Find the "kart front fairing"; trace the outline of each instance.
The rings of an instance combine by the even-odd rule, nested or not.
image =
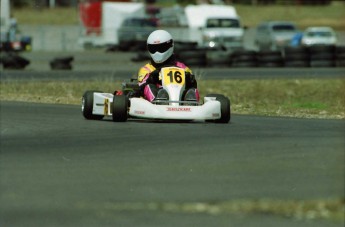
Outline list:
[[[157,105],[150,102],[142,98],[130,98],[130,104],[129,115],[133,117],[139,118],[160,119],[185,120],[208,120],[219,119],[221,115],[221,111],[220,102],[216,101],[211,98],[205,98],[206,102],[202,105],[197,106],[181,105]]]

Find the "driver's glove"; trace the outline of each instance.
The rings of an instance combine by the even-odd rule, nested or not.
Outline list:
[[[150,73],[148,80],[147,78],[147,84],[155,84],[159,83],[159,70],[157,69],[153,71]]]
[[[195,76],[192,74],[188,72],[185,73],[186,79],[186,87],[189,88],[197,88],[197,81],[195,80]]]

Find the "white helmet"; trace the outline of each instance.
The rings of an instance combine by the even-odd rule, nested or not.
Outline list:
[[[167,60],[173,53],[173,40],[171,34],[164,30],[156,30],[150,34],[147,40],[147,46],[149,53],[151,57],[155,63],[161,63]]]

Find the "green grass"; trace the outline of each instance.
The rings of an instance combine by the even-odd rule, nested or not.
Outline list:
[[[271,5],[263,6],[235,5],[236,8],[242,20],[242,24],[251,27],[255,26],[260,22],[266,20],[288,20],[294,22],[302,29],[308,26],[322,26],[320,25],[331,26],[337,30],[345,30],[345,3],[343,2],[334,1],[331,5],[325,6],[312,6],[290,5]],[[78,11],[76,8],[57,8],[53,9],[45,8],[43,9],[27,8],[21,9],[13,9],[13,14],[18,20],[19,24],[50,25],[56,25],[79,24]]]
[[[330,26],[337,30],[345,30],[345,2],[334,2],[333,4],[326,6],[312,6],[290,5],[266,5],[252,6],[238,5],[236,6],[238,13],[241,17],[243,24],[252,27],[258,25],[259,22],[267,20],[284,20],[291,21],[297,24],[297,25],[301,30],[309,26]]]
[[[332,199],[304,200],[300,201],[296,200],[259,199],[257,200],[244,200],[239,200],[207,203],[203,202],[176,203],[176,202],[157,203],[153,202],[146,203],[134,202],[118,203],[114,202],[100,203],[79,203],[77,207],[81,210],[86,210],[93,213],[96,210],[104,216],[110,216],[117,212],[157,211],[170,213],[201,214],[217,215],[236,214],[259,214],[272,215],[299,220],[315,221],[320,220],[332,221],[334,223],[344,223],[344,199]]]
[[[232,112],[239,114],[249,114],[271,116],[282,116],[345,119],[345,80],[339,79],[305,79],[243,80],[206,80],[199,79],[198,87],[202,96],[211,93],[219,93],[230,97]],[[81,97],[85,90],[98,90],[111,93],[116,89],[120,89],[121,81],[78,81],[58,82],[54,81],[42,82],[33,81],[25,82],[15,81],[11,82],[3,80],[0,84],[1,87],[0,100],[11,100],[48,103],[80,104]]]
[[[200,90],[204,93],[222,93],[231,98],[233,110],[243,114],[255,114],[275,116],[279,115],[303,117],[324,117],[345,118],[345,98],[344,94],[345,88],[345,81],[340,79],[334,80],[322,80],[312,79],[288,80],[238,80],[210,81],[200,84]]]
[[[78,10],[75,8],[56,8],[52,9],[46,8],[41,8],[37,9],[33,8],[21,8],[19,9],[12,9],[13,15],[17,20],[19,25],[21,24],[34,25],[74,25],[79,24]]]

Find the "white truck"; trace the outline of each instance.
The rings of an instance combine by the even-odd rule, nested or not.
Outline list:
[[[170,32],[177,41],[182,41],[197,42],[199,47],[215,48],[222,47],[229,49],[238,49],[243,47],[243,40],[244,30],[240,22],[240,18],[237,13],[235,8],[233,6],[225,5],[218,5],[204,4],[200,5],[189,5],[184,8],[184,14],[178,15],[181,17],[186,17],[185,20],[180,21],[186,21],[186,27],[166,27],[165,29]]]

